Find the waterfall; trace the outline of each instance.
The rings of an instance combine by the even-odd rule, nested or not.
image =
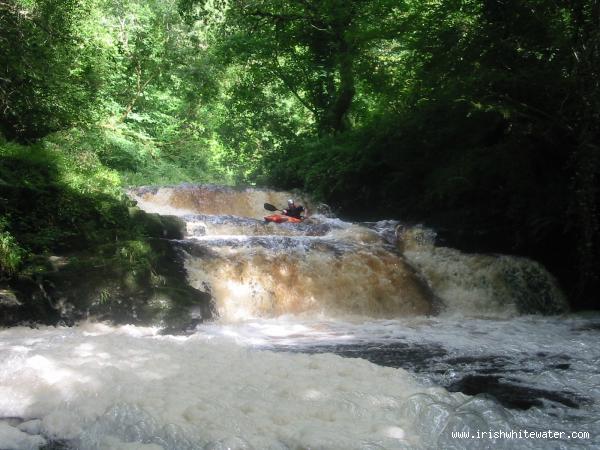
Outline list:
[[[356,224],[314,213],[301,224],[275,224],[265,222],[263,205],[266,201],[282,208],[293,194],[265,189],[239,189],[217,186],[183,185],[157,188],[145,187],[133,189],[129,195],[147,212],[174,215],[185,221],[187,236],[175,244],[184,252],[189,283],[196,289],[211,294],[218,316],[224,320],[240,320],[259,317],[275,317],[291,314],[300,316],[395,318],[436,313],[453,315],[508,316],[531,312],[553,313],[565,311],[567,303],[555,280],[541,265],[528,259],[504,255],[469,255],[454,249],[435,246],[435,231],[418,226],[408,226],[393,220]],[[297,199],[311,212],[315,209],[306,196]]]

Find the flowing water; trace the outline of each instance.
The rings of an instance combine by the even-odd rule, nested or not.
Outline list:
[[[184,335],[167,335],[158,328],[84,323],[72,328],[10,328],[0,332],[0,449],[74,448],[89,449],[163,449],[538,448],[600,448],[600,314],[567,314],[566,302],[553,278],[538,264],[527,259],[497,255],[470,255],[435,245],[434,231],[393,221],[353,224],[315,213],[302,224],[266,224],[262,219],[264,202],[282,206],[290,194],[263,190],[235,190],[211,186],[183,186],[174,188],[142,188],[130,193],[146,211],[180,216],[186,223],[187,237],[172,243],[184,255],[189,284],[212,296],[215,315]],[[454,432],[472,433],[458,438]]]

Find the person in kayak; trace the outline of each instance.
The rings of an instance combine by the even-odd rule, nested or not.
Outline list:
[[[294,200],[289,198],[287,208],[282,210],[283,214],[287,216],[302,219],[305,217],[301,214],[305,212],[305,208],[301,205],[296,206]]]

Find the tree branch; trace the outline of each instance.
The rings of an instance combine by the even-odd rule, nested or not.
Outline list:
[[[155,77],[158,73],[160,72],[156,71],[150,75],[146,81],[142,85],[141,79],[142,77],[141,68],[139,64],[136,67],[136,72],[137,76],[136,85],[137,85],[136,92],[133,98],[129,103],[124,113],[121,118],[121,122],[125,121],[133,109],[138,99],[144,91],[148,85]]]
[[[536,107],[519,101],[514,99],[508,95],[504,94],[500,98],[515,106],[517,106],[523,110],[535,114],[536,116],[545,118],[566,129],[571,133],[575,132],[574,131],[573,127],[568,124],[566,120],[561,117],[557,117],[551,114]]]
[[[293,85],[283,73],[282,69],[277,59],[278,57],[277,52],[274,59],[274,68],[267,68],[276,78],[280,79],[283,83],[298,100],[301,104],[313,114],[317,115],[317,110],[305,99],[299,94]]]

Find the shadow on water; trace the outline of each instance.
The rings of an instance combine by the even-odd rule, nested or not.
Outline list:
[[[585,403],[584,399],[570,392],[555,392],[518,385],[518,381],[513,379],[508,378],[504,379],[497,375],[468,375],[457,381],[445,387],[452,392],[461,392],[468,395],[486,394],[492,396],[500,403],[507,408],[524,410],[534,407],[542,407],[544,400],[561,404],[571,408],[579,408],[580,404]]]
[[[525,368],[524,360],[516,362],[502,356],[493,355],[479,356],[464,356],[458,357],[450,356],[442,346],[399,343],[381,344],[365,343],[363,344],[327,345],[312,347],[279,346],[267,348],[271,351],[314,354],[331,353],[344,357],[364,359],[378,365],[404,369],[419,375],[425,375],[434,382],[452,392],[461,392],[468,395],[486,395],[492,397],[506,408],[522,410],[543,406],[544,402],[554,402],[570,408],[577,408],[590,402],[573,392],[565,391],[556,392],[527,386],[510,374],[528,373],[534,370]],[[566,370],[570,368],[569,357],[564,355],[543,355],[544,370]],[[450,372],[454,373],[452,377],[446,376]]]

